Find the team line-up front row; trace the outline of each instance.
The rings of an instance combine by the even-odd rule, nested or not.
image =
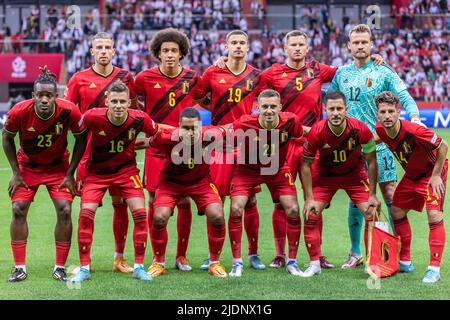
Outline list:
[[[167,243],[167,223],[176,205],[188,196],[196,203],[199,213],[206,215],[209,252],[208,272],[215,277],[223,278],[229,276],[220,262],[226,231],[223,202],[210,176],[210,166],[202,157],[199,162],[194,154],[212,144],[231,144],[233,148],[226,153],[237,158],[240,148],[245,153],[233,168],[230,188],[231,204],[229,220],[236,220],[229,232],[234,262],[230,276],[241,277],[243,270],[241,255],[242,219],[244,209],[261,184],[266,184],[274,202],[280,202],[287,216],[288,261],[285,269],[293,276],[309,277],[320,273],[321,238],[320,223],[322,211],[331,201],[338,189],[344,189],[365,217],[366,226],[364,236],[367,251],[367,227],[381,205],[376,195],[377,172],[376,143],[385,142],[405,170],[405,175],[396,189],[391,210],[396,233],[401,239],[400,262],[407,266],[403,271],[412,271],[410,252],[411,230],[406,215],[409,210],[421,211],[425,203],[430,225],[430,268],[438,271],[445,242],[445,232],[442,216],[447,174],[447,143],[432,131],[420,125],[400,119],[399,98],[388,90],[376,96],[377,114],[376,137],[362,121],[347,116],[346,97],[340,92],[329,92],[324,103],[327,119],[317,122],[311,127],[303,126],[299,116],[282,110],[280,94],[272,89],[263,90],[257,97],[258,114],[242,116],[226,125],[202,127],[199,111],[190,107],[181,110],[178,128],[154,122],[146,112],[129,108],[131,104],[129,87],[118,79],[107,88],[106,107],[92,109],[82,114],[73,103],[56,97],[56,81],[46,69],[35,83],[34,98],[20,103],[10,110],[3,132],[3,147],[13,172],[8,189],[13,208],[11,235],[15,269],[9,281],[14,282],[26,279],[25,254],[28,231],[26,216],[39,185],[46,185],[57,211],[56,240],[56,263],[52,277],[63,282],[68,280],[64,267],[71,245],[71,203],[78,190],[73,176],[86,149],[90,150],[85,168],[78,225],[79,272],[69,281],[80,282],[91,278],[90,253],[93,237],[95,213],[107,190],[124,201],[131,211],[134,223],[133,237],[135,261],[132,273],[134,279],[149,280],[165,273],[165,254]],[[310,258],[310,266],[302,273],[296,262],[301,230],[301,221],[296,189],[286,160],[289,143],[304,136],[301,172],[304,194],[304,239]],[[137,166],[135,148],[155,148],[166,162],[156,185],[151,223],[147,222],[144,193]],[[149,232],[153,254],[153,263],[147,271],[143,266]],[[248,159],[255,154],[278,160],[279,166],[274,171],[263,171],[271,165],[258,156],[254,162]],[[70,129],[76,139],[70,163],[67,148],[67,134]],[[248,136],[255,134],[254,139],[234,139],[236,131]],[[20,149],[17,155],[14,137],[18,131],[20,136]],[[141,131],[147,135],[146,139],[136,138]],[[179,155],[186,161],[175,161]]]

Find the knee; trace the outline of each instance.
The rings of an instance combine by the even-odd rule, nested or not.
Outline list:
[[[236,203],[232,203],[231,205],[230,212],[231,215],[240,216],[244,215],[243,214],[244,209],[240,204]]]
[[[70,204],[66,204],[57,209],[57,217],[58,221],[62,222],[66,224],[70,223],[71,221],[71,206]]]
[[[430,224],[437,223],[441,222],[443,220],[443,216],[442,212],[428,212],[427,214],[428,218],[428,221]]]
[[[224,217],[223,212],[217,211],[215,211],[211,213],[209,217],[210,222],[214,225],[221,225],[225,224],[225,220]]]
[[[168,221],[167,221],[168,219],[164,213],[159,212],[155,211],[153,215],[153,224],[158,226],[162,226],[166,225]]]
[[[14,202],[12,206],[13,220],[16,222],[23,223],[26,221],[27,211],[27,206],[22,203],[18,202]]]
[[[293,217],[299,216],[299,207],[297,203],[293,202],[294,203],[289,203],[284,206],[285,211],[288,217]]]

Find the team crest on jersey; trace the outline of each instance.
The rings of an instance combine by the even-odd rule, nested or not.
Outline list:
[[[32,127],[30,127],[26,130],[30,132],[35,132],[35,129]]]
[[[136,130],[134,128],[130,128],[132,129],[128,130],[128,140],[133,140],[136,136]]]
[[[372,86],[373,82],[373,79],[369,77],[366,79],[366,80],[365,84],[368,88]]]
[[[281,143],[285,143],[288,139],[289,136],[287,131],[282,131],[280,137],[280,141]]]
[[[412,153],[412,149],[410,145],[405,141],[404,143],[403,141],[403,148],[405,152],[405,153],[410,154],[408,153]]]
[[[161,87],[162,86],[158,83],[156,83],[154,87],[156,89],[160,89]]]
[[[63,131],[63,124],[58,122],[55,126],[55,131],[56,135],[61,135]]]
[[[223,78],[219,80],[220,85],[221,84],[225,84],[226,82],[224,78]]]
[[[183,81],[182,89],[182,93],[185,94],[187,94],[189,91],[189,82],[187,81]]]
[[[246,86],[246,90],[248,91],[252,91],[253,87],[253,81],[251,80],[247,80]]]
[[[312,68],[308,68],[307,71],[308,76],[309,78],[313,78],[314,76],[314,72]]]
[[[356,145],[356,141],[352,138],[351,137],[348,141],[348,148],[349,150],[353,150],[354,149]]]
[[[90,88],[92,89],[97,87],[94,82],[92,82],[89,87]]]

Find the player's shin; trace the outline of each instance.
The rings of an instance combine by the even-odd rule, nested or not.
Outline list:
[[[147,247],[148,229],[147,222],[146,217],[147,219],[147,213],[144,207],[140,209],[133,210],[132,214],[134,222],[133,240],[134,244],[135,256],[135,264],[143,264],[145,255],[146,245]]]
[[[178,210],[177,221],[178,240],[177,245],[177,252],[176,257],[186,257],[186,254],[190,235],[192,220],[192,214],[190,201],[186,203],[181,203],[177,205]]]
[[[394,221],[395,232],[400,238],[401,245],[400,254],[400,261],[406,262],[410,262],[411,260],[411,250],[410,252],[411,240],[412,236],[411,229],[407,216],[405,216],[405,217]]]
[[[444,249],[446,238],[446,233],[443,220],[437,222],[429,222],[429,237],[430,259],[430,266],[435,267],[439,267],[441,262],[442,254]]]
[[[275,205],[272,217],[272,224],[273,228],[275,245],[276,255],[279,256],[285,257],[286,230],[287,219],[286,214],[282,206],[279,203]]]
[[[297,256],[298,249],[301,232],[301,220],[299,215],[290,215],[292,216],[287,216],[287,228],[288,250],[288,256],[289,260],[295,260]]]
[[[351,244],[351,253],[360,256],[361,254],[360,241],[361,243],[361,231],[364,219],[364,217],[361,213],[359,209],[350,201],[348,209],[348,220],[349,232]]]
[[[167,227],[166,223],[158,224],[153,221],[150,235],[153,253],[153,261],[160,264],[165,264],[165,253],[168,240]]]
[[[251,202],[249,201],[246,206],[244,212],[244,227],[247,235],[248,241],[248,254],[249,256],[258,254],[258,236],[260,220],[256,202]]]
[[[225,223],[215,223],[208,218],[207,221],[207,229],[209,249],[210,261],[214,263],[220,262],[219,261],[225,239],[226,230]]]
[[[321,215],[310,214],[308,219],[304,221],[304,238],[306,247],[311,261],[318,261],[320,257],[320,247],[321,243],[320,236],[320,220]]]
[[[79,215],[78,224],[78,242],[80,261],[82,267],[90,265],[90,252],[92,243],[94,227],[94,223],[95,211],[86,208],[82,208]]]
[[[116,255],[115,258],[118,258],[119,256],[123,256],[128,228],[129,221],[128,216],[128,208],[126,204],[120,201],[118,202],[113,202],[112,204],[114,209],[113,222],[113,230],[115,241],[115,251]]]
[[[241,252],[242,227],[242,216],[240,215],[230,214],[228,225],[229,235],[232,253],[233,259],[236,260],[242,259]]]

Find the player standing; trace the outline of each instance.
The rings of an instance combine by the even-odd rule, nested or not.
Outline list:
[[[286,270],[297,277],[302,274],[296,262],[301,226],[295,185],[286,162],[289,139],[301,137],[303,133],[303,129],[300,119],[292,113],[281,111],[280,93],[272,89],[267,89],[258,96],[258,104],[259,114],[242,116],[232,124],[232,129],[236,137],[238,145],[242,144],[242,154],[238,156],[245,161],[239,161],[233,172],[230,191],[231,197],[231,204],[230,221],[241,220],[245,206],[255,187],[265,183],[269,189],[273,200],[278,200],[287,214],[287,231],[289,251],[288,261]],[[242,276],[243,268],[240,240],[242,232],[242,223],[230,223],[229,233],[234,263],[229,276],[236,277]]]
[[[189,39],[182,33],[172,28],[159,31],[153,36],[150,48],[153,56],[160,61],[160,66],[142,71],[136,76],[135,87],[137,94],[145,96],[145,112],[149,114],[154,121],[173,126],[178,126],[180,114],[183,109],[193,105],[192,90],[200,79],[197,73],[181,66],[180,61],[189,54]],[[184,198],[177,205],[178,211],[177,220],[178,240],[175,267],[182,271],[191,271],[192,269],[186,257],[186,253],[189,239],[192,217],[190,198]],[[148,212],[148,223],[150,230],[153,218],[153,206],[156,187],[159,176],[166,163],[165,155],[157,149],[147,147],[146,154],[143,184],[149,193]]]
[[[447,154],[448,146],[444,140],[432,131],[420,125],[399,119],[400,114],[399,101],[398,97],[391,92],[381,92],[375,99],[378,110],[377,114],[379,121],[376,126],[376,132],[381,140],[385,143],[394,154],[397,160],[405,170],[405,174],[395,190],[391,212],[394,221],[395,233],[400,236],[401,244],[399,268],[401,272],[411,272],[415,270],[411,260],[411,230],[407,215],[410,210],[421,212],[425,204],[430,230],[429,234],[430,264],[423,279],[423,283],[434,283],[440,280],[440,265],[446,239],[446,235],[443,218],[443,209],[446,186],[448,166]]]
[[[165,253],[168,239],[166,226],[174,207],[182,197],[191,197],[196,204],[199,212],[204,212],[207,217],[207,229],[210,263],[208,272],[215,277],[223,278],[227,276],[224,267],[220,264],[219,260],[225,238],[226,231],[222,201],[215,186],[212,181],[209,174],[209,166],[202,158],[197,160],[195,155],[203,155],[203,150],[218,138],[222,138],[224,130],[212,130],[212,128],[202,127],[200,113],[194,108],[186,108],[180,113],[179,128],[168,129],[161,131],[150,140],[150,145],[164,154],[167,160],[163,169],[156,189],[152,229],[150,233],[154,257],[154,261],[148,273],[154,277],[165,274]],[[182,146],[181,150],[176,147]]]
[[[112,35],[104,32],[99,32],[92,39],[92,46],[90,50],[91,54],[94,58],[94,64],[90,67],[77,73],[69,80],[66,98],[76,104],[77,104],[82,114],[93,108],[106,108],[105,104],[107,93],[107,88],[117,80],[120,80],[128,86],[132,100],[132,108],[136,107],[136,95],[134,91],[134,80],[132,74],[126,71],[112,65],[112,58],[115,54],[114,41]],[[115,251],[113,265],[113,270],[117,270],[121,272],[128,273],[133,272],[133,268],[129,266],[123,255],[125,246],[129,223],[127,205],[120,196],[117,189],[111,188],[109,192],[111,196],[114,210],[113,221],[113,227],[115,242]],[[77,184],[79,195],[81,194],[82,185],[86,175],[86,166],[90,152],[89,148],[90,144],[88,141],[88,147],[77,169]],[[78,268],[72,272],[78,273]]]
[[[114,187],[129,206],[133,216],[134,224],[133,238],[135,255],[133,278],[146,281],[152,279],[146,272],[143,265],[148,235],[147,216],[143,188],[139,175],[139,170],[136,163],[136,154],[134,148],[136,138],[139,133],[143,132],[150,136],[154,135],[158,130],[158,126],[144,111],[129,109],[131,103],[128,86],[119,79],[108,88],[106,104],[108,108],[98,108],[87,111],[82,118],[91,135],[91,145],[81,199],[81,209],[78,222],[78,241],[80,261],[80,270],[76,276],[71,279],[72,282],[81,282],[90,278],[90,264],[91,260],[90,253],[93,237],[95,212],[102,200],[106,190]]]
[[[377,162],[376,155],[376,147],[373,135],[369,128],[362,122],[354,118],[347,117],[347,109],[345,97],[341,92],[329,92],[326,98],[326,112],[327,118],[313,125],[305,140],[303,152],[302,174],[305,196],[304,219],[304,239],[310,258],[310,266],[303,272],[302,277],[310,277],[321,272],[319,257],[321,244],[319,223],[322,212],[326,206],[332,199],[337,190],[344,189],[355,204],[365,215],[366,224],[364,236],[367,253],[368,224],[372,219],[373,210],[379,207],[380,203],[376,195]],[[368,164],[368,176],[364,166],[364,157]],[[314,159],[315,168],[311,170]],[[318,159],[315,158],[318,152]]]
[[[353,57],[353,63],[339,68],[328,91],[339,91],[345,94],[348,107],[348,116],[356,118],[368,126],[371,131],[375,134],[376,115],[377,109],[375,103],[375,96],[386,89],[398,94],[403,107],[414,122],[420,123],[419,112],[416,104],[408,92],[404,83],[392,68],[386,64],[375,66],[370,57],[370,52],[373,45],[371,29],[366,25],[361,24],[352,28],[349,34],[348,47]],[[389,212],[391,206],[397,178],[394,157],[384,143],[377,145],[378,181],[383,197]],[[363,263],[360,247],[361,230],[363,217],[357,208],[350,202],[348,219],[351,244],[351,250],[346,262],[342,266],[342,268],[354,268]]]
[[[201,106],[211,110],[211,125],[223,125],[231,123],[243,115],[251,113],[256,93],[256,88],[260,82],[260,70],[246,63],[246,55],[249,50],[248,35],[239,29],[227,33],[225,47],[228,52],[228,59],[226,63],[226,68],[222,69],[217,66],[212,66],[206,69],[193,93],[194,99],[198,101]],[[257,207],[256,198],[253,194],[246,205],[244,219],[244,225],[248,240],[248,252],[250,265],[257,270],[266,269],[258,255],[259,215]],[[212,180],[216,186],[223,201],[230,193],[230,186],[236,153],[218,153],[216,155],[216,162],[212,164],[210,168]],[[230,219],[228,223],[229,229],[238,230],[242,225],[242,216],[237,219]],[[206,269],[209,263],[207,259],[201,268]]]
[[[55,228],[56,260],[52,278],[62,281],[68,281],[64,266],[71,246],[72,227],[71,214],[71,206],[76,188],[73,176],[76,168],[83,154],[86,142],[84,125],[80,122],[81,114],[75,105],[68,101],[57,98],[57,85],[55,76],[44,67],[43,72],[34,83],[33,99],[23,101],[13,107],[8,113],[8,117],[3,130],[3,148],[13,172],[13,176],[9,184],[8,193],[12,200],[11,244],[15,265],[15,269],[8,281],[13,283],[27,279],[26,266],[26,249],[28,233],[27,216],[29,208],[40,185],[45,185],[56,209],[57,221]],[[76,139],[71,162],[69,166],[69,153],[67,149],[67,133],[69,129]],[[20,149],[17,155],[14,138],[18,131],[20,139]]]

